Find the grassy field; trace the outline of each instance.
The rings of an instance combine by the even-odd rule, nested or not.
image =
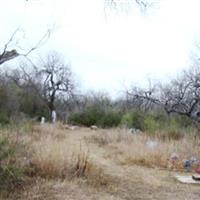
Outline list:
[[[138,135],[134,135],[123,129],[105,129],[91,130],[88,128],[77,128],[73,130],[66,129],[63,124],[54,124],[34,125],[28,124],[22,128],[14,129],[2,129],[0,134],[2,139],[6,138],[10,147],[15,148],[15,155],[6,157],[1,164],[7,166],[13,164],[23,171],[24,176],[20,175],[20,181],[13,185],[12,189],[8,188],[1,189],[0,194],[0,199],[11,200],[21,199],[22,200],[40,200],[44,199],[51,200],[78,200],[87,199],[91,200],[98,199],[109,200],[113,199],[118,200],[124,199],[128,200],[149,199],[171,199],[189,199],[200,199],[200,186],[180,184],[175,180],[174,175],[179,174],[185,174],[182,164],[182,160],[192,156],[200,159],[200,150],[199,152],[200,139],[189,136],[185,136],[176,140],[161,137],[151,138],[143,133]],[[175,163],[171,163],[170,156],[175,151],[179,157]],[[153,141],[155,146],[147,145]]]

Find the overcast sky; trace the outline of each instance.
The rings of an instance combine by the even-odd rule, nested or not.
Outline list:
[[[199,23],[200,15],[200,0],[162,0],[154,7],[147,11],[149,13],[143,13],[134,3],[128,13],[125,12],[121,13],[115,10],[105,9],[104,0],[30,0],[27,2],[24,0],[2,0],[0,16],[1,20],[0,45],[2,46],[16,28],[19,27],[24,30],[18,33],[19,45],[25,47],[33,45],[38,41],[48,28],[54,27],[54,30],[48,42],[39,49],[35,54],[44,54],[51,50],[56,50],[64,55],[66,62],[70,62],[72,69],[81,83],[83,89],[92,89],[109,91],[113,94],[121,90],[132,83],[139,85],[145,85],[148,79],[164,81],[171,77],[176,75],[180,70],[189,67],[191,60],[191,52],[195,45],[198,44],[200,37],[200,27]]]

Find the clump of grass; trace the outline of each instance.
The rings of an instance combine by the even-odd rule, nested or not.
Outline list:
[[[177,129],[178,130],[174,129],[170,129],[166,131],[161,131],[156,134],[159,139],[160,137],[160,139],[165,141],[166,140],[179,140],[183,138],[184,136],[184,134],[181,130]]]

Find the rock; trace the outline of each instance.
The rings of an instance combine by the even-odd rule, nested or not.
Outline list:
[[[158,143],[159,142],[155,141],[149,140],[151,141],[147,141],[146,145],[149,149],[153,150],[157,147]]]
[[[91,127],[90,125],[90,129],[95,130],[99,129],[98,128],[96,125],[92,125]]]
[[[134,128],[130,128],[129,131],[129,133],[131,133],[135,135],[137,135],[141,133],[141,130],[139,129]]]
[[[69,128],[70,130],[74,130],[78,128],[78,126],[70,126]]]
[[[179,158],[178,154],[174,152],[174,153],[171,154],[170,159],[172,161],[177,161]]]
[[[76,126],[65,125],[64,128],[70,130],[74,130],[80,127]]]
[[[192,166],[192,162],[189,160],[183,160],[183,166],[185,170],[190,171]]]

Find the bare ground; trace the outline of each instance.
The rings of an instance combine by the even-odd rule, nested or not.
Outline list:
[[[98,134],[100,132],[83,128],[71,131],[69,130],[64,130],[68,136],[68,139],[71,145],[81,145],[81,148],[89,151],[90,157],[99,167],[103,169],[105,174],[109,177],[109,183],[101,186],[102,187],[96,187],[87,183],[84,179],[77,178],[72,180],[62,179],[57,179],[35,178],[27,185],[15,192],[10,193],[7,197],[0,196],[0,199],[5,199],[9,200],[13,199],[32,200],[40,200],[44,199],[51,200],[81,200],[85,199],[90,200],[113,200],[111,199],[120,200],[140,200],[138,199],[147,200],[170,200],[174,199],[179,200],[195,200],[200,199],[200,185],[191,185],[178,183],[174,178],[174,176],[177,172],[146,167],[135,165],[121,165],[117,157],[120,155],[120,148],[109,146],[100,146],[89,140],[92,135]]]

